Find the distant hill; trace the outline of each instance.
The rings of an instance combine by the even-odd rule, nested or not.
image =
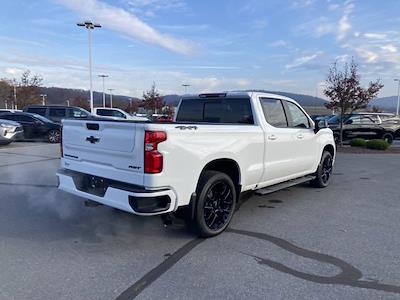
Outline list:
[[[62,105],[66,105],[68,99],[72,106],[72,100],[77,97],[83,97],[89,100],[90,96],[89,91],[85,90],[76,89],[72,89],[53,87],[41,87],[41,93],[47,95],[46,99],[46,103],[49,104]],[[128,105],[130,99],[137,100],[138,98],[119,95],[112,95],[113,104],[122,104],[122,107]],[[102,106],[103,100],[103,93],[101,92],[94,91],[93,95],[94,101],[95,106]],[[109,105],[109,101],[110,97],[109,94],[106,94],[106,104]]]
[[[47,95],[46,100],[47,104],[66,105],[68,99],[72,105],[71,100],[77,97],[81,97],[89,99],[89,91],[85,90],[54,87],[43,87],[40,92]],[[321,98],[308,95],[285,92],[277,91],[270,91],[258,90],[260,91],[278,94],[292,98],[299,102],[302,106],[311,107],[323,107],[327,101]],[[113,95],[113,103],[122,107],[127,106],[131,98],[134,100],[139,100],[138,98],[119,95]],[[181,95],[173,94],[163,95],[163,100],[167,105],[176,106],[180,99]],[[103,96],[102,92],[94,91],[94,102],[95,106],[102,106]],[[106,94],[106,103],[109,104],[109,94]]]
[[[263,92],[272,93],[292,98],[298,102],[303,106],[313,106],[322,107],[327,101],[321,98],[316,97],[308,95],[298,94],[293,93],[276,91],[272,91],[258,90],[259,92]],[[177,105],[181,96],[179,95],[174,94],[172,95],[165,95],[164,97],[164,101],[168,104]]]
[[[376,106],[382,109],[383,110],[390,112],[395,112],[397,105],[397,96],[392,96],[388,97],[384,97],[375,99],[370,102],[370,106]]]

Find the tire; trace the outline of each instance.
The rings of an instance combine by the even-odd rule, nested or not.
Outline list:
[[[60,139],[61,135],[59,130],[50,130],[48,133],[47,138],[48,136],[48,142],[51,143],[59,143],[60,141]]]
[[[384,135],[383,133],[382,139],[386,140],[389,144],[392,144],[394,139],[394,138],[393,134],[389,133],[385,133]]]
[[[333,168],[333,160],[332,156],[328,151],[324,151],[322,155],[320,163],[319,162],[318,168],[315,174],[316,178],[315,179],[311,181],[311,185],[318,188],[324,188],[328,186],[329,185],[329,181],[331,177]]]
[[[200,178],[196,192],[197,198],[194,217],[190,225],[196,234],[202,237],[210,237],[218,235],[226,229],[230,222],[235,211],[237,197],[236,190],[231,178],[227,175],[225,173],[213,171],[205,171]]]

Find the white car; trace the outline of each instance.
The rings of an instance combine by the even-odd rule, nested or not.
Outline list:
[[[144,117],[133,116],[122,110],[117,108],[101,107],[98,107],[94,108],[94,115],[98,116],[99,117],[103,117],[110,118],[116,120],[125,120],[142,121],[146,121],[150,120],[148,118]]]
[[[63,132],[61,168],[57,173],[61,190],[135,214],[144,216],[173,213],[186,218],[199,235],[207,237],[219,234],[227,227],[232,218],[240,193],[250,191],[265,194],[297,184],[309,181],[316,187],[325,187],[329,184],[335,157],[335,145],[332,131],[326,127],[326,122],[316,125],[296,101],[279,95],[254,92],[186,95],[181,99],[174,123],[162,123],[92,120],[63,120]]]
[[[0,145],[5,145],[9,144],[19,138],[23,138],[23,128],[19,123],[12,121],[0,118]]]

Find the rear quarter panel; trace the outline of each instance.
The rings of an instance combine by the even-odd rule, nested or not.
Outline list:
[[[199,124],[201,125],[187,124],[198,128],[196,129],[180,129],[179,126],[185,126],[185,124],[150,124],[146,125],[146,130],[162,130],[167,132],[167,140],[159,144],[158,149],[163,155],[164,159],[164,164],[162,173],[153,175],[145,174],[144,183],[145,187],[169,187],[175,190],[178,198],[179,205],[185,205],[189,204],[192,193],[195,192],[198,180],[203,169],[208,163],[214,160],[226,158],[236,161],[240,169],[242,190],[247,190],[253,188],[259,181],[262,175],[263,167],[264,139],[261,128],[255,125],[211,125]]]

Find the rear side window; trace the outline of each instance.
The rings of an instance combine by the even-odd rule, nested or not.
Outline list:
[[[122,113],[118,111],[114,110],[106,109],[97,109],[97,115],[103,116],[118,117],[122,118],[126,118],[126,116]]]
[[[283,105],[281,101],[282,100],[266,98],[261,98],[261,103],[264,115],[266,120],[268,124],[272,125],[272,126],[281,128],[284,127],[288,127],[288,124]]]
[[[60,118],[66,117],[66,109],[64,108],[50,108],[49,116],[50,115],[52,117],[62,117]]]
[[[250,99],[248,98],[208,98],[204,99],[187,99],[183,100],[180,106],[176,120],[178,122],[194,122],[213,123],[236,124],[254,124],[253,116],[251,108]]]
[[[46,112],[47,108],[45,107],[31,107],[30,109],[29,107],[27,111],[30,113],[33,113],[38,114],[44,116],[46,116]]]

